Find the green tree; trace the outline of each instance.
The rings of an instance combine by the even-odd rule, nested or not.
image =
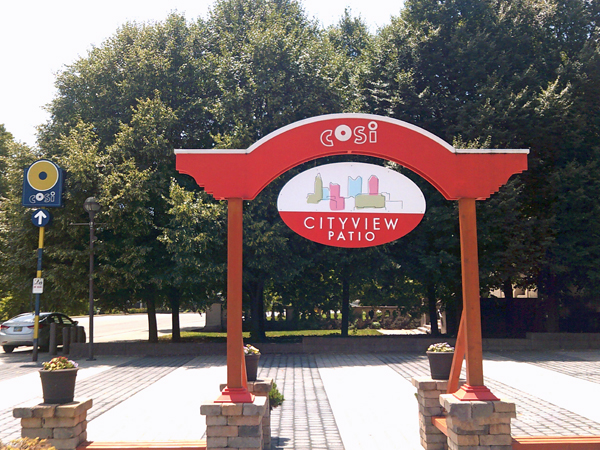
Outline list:
[[[218,145],[223,148],[245,148],[275,130],[298,120],[338,110],[340,97],[330,86],[332,70],[328,60],[332,48],[324,41],[315,23],[309,21],[297,0],[262,0],[258,1],[240,0],[225,0],[217,2],[209,18],[210,59],[219,93],[211,109],[222,131],[216,137]]]
[[[226,210],[223,202],[215,202],[206,194],[186,190],[173,180],[171,185],[168,199],[170,222],[163,230],[159,239],[165,246],[168,253],[171,266],[167,272],[172,298],[179,297],[182,306],[199,310],[219,300],[225,291],[226,247]],[[175,341],[179,339],[178,333],[179,327],[173,327]]]
[[[547,183],[549,179],[575,156],[581,162],[592,156],[590,151],[597,139],[596,122],[586,110],[574,105],[589,102],[589,97],[574,89],[575,84],[585,86],[593,94],[592,86],[579,69],[589,66],[594,75],[598,38],[594,31],[598,16],[597,7],[591,2],[577,0],[544,2],[535,0],[470,2],[466,0],[439,2],[431,0],[408,0],[400,16],[378,34],[370,59],[371,63],[360,82],[368,111],[396,117],[418,125],[451,142],[485,142],[490,148],[530,148],[529,170],[496,197],[495,203],[506,211],[516,205],[515,215],[495,215],[496,226],[484,229],[493,235],[482,238],[484,242],[509,242],[522,244],[521,252],[528,257],[513,259],[509,268],[504,246],[489,247],[481,257],[482,267],[493,267],[486,259],[504,262],[496,265],[494,278],[512,282],[518,272],[528,280],[535,279],[549,311],[548,330],[557,330],[558,306],[556,284],[552,282],[559,269],[548,256],[557,242],[555,235],[561,231],[552,228],[558,184]]]
[[[12,134],[8,132],[3,124],[0,124],[0,192],[0,196],[5,197],[9,188],[8,180],[9,172],[9,160],[11,156],[11,152],[12,148],[15,143]]]
[[[442,300],[442,306],[446,309],[450,332],[456,331],[456,317],[460,311],[460,288],[461,284],[459,236],[457,208],[455,204],[444,199],[432,186],[410,173],[404,173],[417,183],[426,196],[427,209],[423,220],[410,234],[388,245],[386,251],[396,267],[389,275],[401,278],[407,278],[412,281],[412,293],[425,301],[423,307],[430,317],[432,335],[438,335],[438,302]]]
[[[81,125],[57,142],[56,146],[65,150],[64,157],[51,158],[67,173],[63,198],[64,208],[52,208],[53,221],[45,229],[42,265],[45,288],[40,300],[42,310],[58,310],[75,314],[83,312],[88,290],[88,267],[89,255],[87,229],[70,225],[75,222],[87,221],[87,216],[83,210],[83,201],[97,185],[97,150],[89,130]],[[0,252],[5,263],[3,272],[6,282],[6,291],[11,297],[11,310],[25,311],[31,308],[31,279],[35,277],[39,229],[31,224],[31,209],[21,206],[23,179],[23,169],[41,157],[23,146],[17,144],[12,147],[10,155],[6,160],[8,165],[7,178],[9,188],[1,209],[3,216],[0,221],[5,231],[3,238],[4,245]]]
[[[367,25],[361,17],[352,17],[350,8],[346,8],[338,23],[326,29],[326,38],[333,47],[330,64],[335,67],[334,73],[333,84],[343,97],[342,108],[348,112],[359,112],[361,107],[359,83],[360,75],[365,70],[367,61],[366,55],[373,45],[373,36],[368,30]]]
[[[82,150],[76,146],[86,144],[75,139],[74,130],[85,127],[88,141],[95,145],[94,174],[87,173],[91,181],[83,192],[98,197],[105,210],[97,219],[107,224],[98,232],[98,273],[100,304],[125,310],[135,301],[146,301],[149,310],[150,340],[156,340],[155,308],[166,302],[171,304],[176,324],[181,293],[173,283],[170,260],[172,256],[158,239],[169,226],[173,226],[168,200],[172,178],[183,186],[197,188],[191,179],[175,172],[173,149],[184,146],[203,147],[212,145],[211,130],[213,119],[207,107],[212,87],[212,77],[208,75],[206,63],[206,27],[202,20],[188,26],[183,16],[172,14],[163,22],[150,25],[127,24],[105,43],[71,65],[57,77],[58,95],[49,108],[53,118],[41,131],[40,144],[45,154],[56,159],[68,159]],[[69,140],[69,146],[60,143]]]
[[[296,121],[309,117],[340,110],[342,97],[332,85],[334,67],[329,63],[333,49],[314,23],[310,22],[297,1],[291,0],[268,1],[228,0],[217,2],[208,20],[211,65],[219,91],[211,110],[219,126],[219,133],[215,137],[218,146],[224,148],[246,148],[271,132]],[[278,189],[291,174],[287,174],[266,188],[258,197],[245,206],[244,223],[244,292],[250,303],[253,339],[260,340],[264,338],[264,290],[271,279],[288,280],[302,265],[287,247],[289,232],[278,216],[275,205]]]
[[[178,119],[170,137],[175,148],[192,147],[205,147],[211,145],[210,131],[213,119],[207,107],[214,92],[213,87],[213,77],[206,65],[207,41],[207,25],[201,20],[188,25],[183,15],[171,14],[164,21],[151,24],[126,23],[109,39],[69,66],[57,76],[56,84],[58,93],[50,105],[51,121],[41,128],[40,145],[46,152],[54,152],[54,141],[74,127],[80,121],[93,124],[102,151],[114,143],[121,126],[130,122],[140,99],[154,98],[157,90],[163,103],[172,110]]]
[[[168,201],[172,176],[175,172],[170,137],[177,120],[172,110],[164,105],[160,98],[140,100],[129,124],[123,124],[115,139],[115,143],[107,149],[107,163],[101,197],[106,208],[107,229],[104,235],[104,257],[109,264],[103,265],[103,272],[108,279],[105,286],[114,286],[115,280],[127,281],[116,286],[119,300],[122,288],[127,287],[133,298],[142,299],[147,305],[150,329],[150,341],[157,341],[155,310],[160,301],[168,297],[171,302],[179,300],[179,293],[173,294],[170,289],[175,289],[169,276],[173,267],[169,253],[159,239],[163,230],[171,221]],[[179,309],[177,303],[172,313],[177,316]],[[110,296],[111,290],[106,289],[105,293],[106,299]]]
[[[11,133],[7,132],[4,125],[0,125],[0,169],[1,173],[0,188],[0,320],[5,320],[18,313],[31,309],[31,283],[36,271],[37,228],[31,224],[31,214],[21,206],[22,194],[23,169],[35,161],[36,157],[32,150],[24,145],[15,142]]]
[[[57,78],[58,95],[50,105],[51,121],[41,128],[39,155],[16,143],[0,128],[0,196],[1,297],[19,309],[27,303],[36,238],[27,213],[18,202],[23,167],[44,155],[68,170],[65,209],[57,209],[46,239],[47,304],[69,310],[81,309],[87,296],[87,230],[68,224],[88,220],[81,207],[86,196],[98,196],[103,206],[97,244],[99,303],[125,309],[134,301],[147,301],[153,340],[156,336],[152,309],[170,304],[176,329],[178,308],[185,303],[200,307],[224,291],[224,205],[199,192],[194,181],[175,172],[173,148],[246,148],[278,128],[308,117],[341,111],[364,111],[402,119],[429,130],[458,147],[531,148],[528,170],[479,207],[482,288],[535,284],[540,289],[548,330],[557,330],[560,309],[576,301],[587,305],[598,281],[590,269],[596,261],[596,244],[591,237],[596,233],[595,209],[582,207],[595,196],[600,124],[600,61],[597,1],[485,0],[407,0],[402,14],[372,37],[362,20],[345,11],[338,24],[323,31],[308,18],[297,0],[219,0],[206,20],[189,23],[177,13],[156,24],[126,24],[104,43],[68,67]],[[251,307],[254,338],[264,338],[264,293],[297,306],[309,315],[316,305],[331,309],[367,292],[384,296],[394,287],[425,298],[432,313],[439,300],[459,304],[458,241],[455,205],[442,199],[428,184],[418,180],[428,199],[428,212],[422,224],[410,235],[389,246],[362,252],[325,249],[297,236],[283,225],[274,206],[279,187],[310,162],[286,173],[245,206],[245,296]],[[334,271],[330,261],[343,261]]]

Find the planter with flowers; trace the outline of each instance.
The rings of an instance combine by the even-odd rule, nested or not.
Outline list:
[[[56,450],[56,448],[50,444],[50,443],[47,439],[43,439],[39,438],[18,438],[4,445],[0,440],[0,450]]]
[[[244,346],[245,363],[246,367],[247,379],[249,381],[257,381],[258,366],[259,360],[261,355],[259,349],[249,344]]]
[[[78,364],[76,362],[69,360],[66,357],[62,356],[53,358],[51,361],[42,363],[43,368],[39,371],[41,379],[43,392],[44,403],[53,404],[62,404],[72,402],[74,397],[75,385],[78,368]]]
[[[430,370],[432,379],[439,380],[449,380],[454,354],[454,348],[445,342],[443,343],[437,343],[429,346],[426,353],[429,360]]]

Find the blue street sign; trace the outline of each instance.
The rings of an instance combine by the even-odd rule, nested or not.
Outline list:
[[[29,207],[58,207],[62,206],[62,195],[64,179],[64,171],[54,163],[48,160],[38,160],[24,170],[23,189],[22,206]]]
[[[49,224],[52,218],[50,212],[42,209],[38,209],[33,211],[32,216],[32,223],[36,226],[40,227],[44,227]]]

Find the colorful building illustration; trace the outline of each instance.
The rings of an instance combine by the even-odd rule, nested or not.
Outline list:
[[[330,209],[333,211],[343,211],[345,208],[345,198],[341,196],[340,191],[340,185],[338,184],[330,183],[329,187],[330,193]]]
[[[343,197],[341,193],[341,188],[340,184],[329,182],[329,188],[324,187],[322,178],[320,173],[315,176],[314,185],[314,192],[307,194],[307,203],[312,204],[317,204],[324,200],[329,200],[330,204],[330,210],[335,211],[344,211],[348,205],[345,199],[354,198],[354,209],[375,208],[386,208],[386,195],[379,192],[379,178],[375,175],[371,175],[367,182],[367,193],[363,193],[363,180],[360,175],[354,178],[349,176],[347,181],[348,191],[348,197]]]
[[[362,192],[362,178],[361,176],[357,176],[356,178],[349,177],[348,180],[348,192],[350,197],[356,197],[356,196],[361,194]]]
[[[368,179],[368,194],[358,194],[355,198],[355,207],[359,209],[362,208],[385,208],[386,204],[386,199],[384,195],[379,192],[379,180],[377,176],[373,175]]]
[[[321,175],[317,174],[315,178],[314,187],[314,192],[307,195],[307,203],[312,204],[316,204],[320,202],[320,201],[324,199],[323,183]]]

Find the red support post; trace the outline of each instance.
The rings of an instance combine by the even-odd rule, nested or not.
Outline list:
[[[466,351],[465,322],[465,315],[463,310],[461,317],[458,333],[455,346],[455,350],[447,389],[446,394],[453,394],[457,392],[459,383],[462,366]]]
[[[484,384],[483,369],[482,342],[480,303],[480,297],[476,217],[476,200],[472,198],[462,198],[458,200],[460,229],[463,300],[464,331],[466,339],[466,360],[467,382],[453,395],[461,400],[469,401],[474,400],[490,401],[499,400]]]
[[[253,403],[254,395],[248,392],[244,361],[242,326],[242,291],[243,257],[242,253],[243,245],[243,200],[239,198],[229,198],[228,203],[228,263],[227,286],[227,386],[216,401],[220,403]]]

